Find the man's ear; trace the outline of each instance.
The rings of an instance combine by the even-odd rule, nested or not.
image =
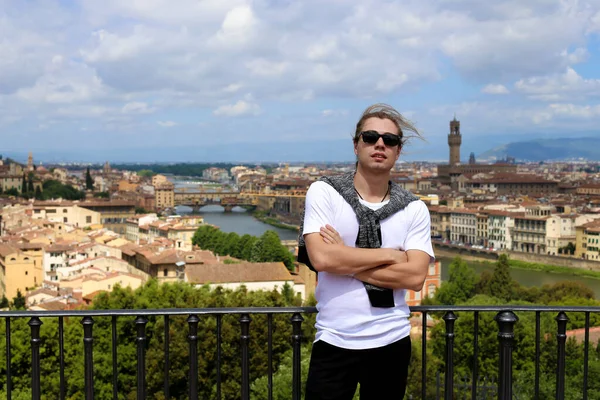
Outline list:
[[[402,145],[399,145],[398,148],[397,153],[395,158],[397,162],[397,159],[398,161],[399,156],[401,153],[402,149]]]

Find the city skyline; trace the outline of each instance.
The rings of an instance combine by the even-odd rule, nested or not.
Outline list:
[[[422,130],[427,142],[414,141],[405,151],[407,160],[447,160],[448,121],[456,114],[463,126],[462,158],[497,146],[530,138],[598,137],[600,84],[599,61],[600,4],[593,2],[560,3],[503,1],[490,4],[470,0],[432,3],[375,1],[367,2],[318,2],[180,1],[176,6],[161,0],[138,3],[61,1],[28,3],[1,1],[0,21],[6,39],[0,46],[0,133],[4,155],[34,153],[37,159],[48,161],[242,161],[303,161],[293,154],[309,154],[316,158],[307,161],[350,161],[353,156],[349,139],[361,111],[370,103],[382,101],[394,105]]]

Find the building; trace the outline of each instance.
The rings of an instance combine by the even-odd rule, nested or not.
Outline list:
[[[512,248],[512,239],[511,234],[514,227],[514,220],[512,217],[513,214],[509,212],[501,210],[487,210],[488,220],[487,226],[488,228],[488,241],[487,246],[492,249],[503,250]]]
[[[456,242],[466,244],[475,244],[477,235],[477,211],[466,209],[455,209],[451,211],[450,218],[450,239]]]
[[[537,197],[545,196],[558,193],[558,188],[559,182],[542,178],[534,175],[509,174],[503,173],[499,173],[494,176],[489,178],[470,179],[466,179],[464,186],[467,191],[475,192],[479,191],[483,193],[489,193],[499,195],[525,195]]]
[[[429,264],[428,272],[421,291],[406,290],[405,299],[408,306],[416,306],[420,305],[423,298],[434,296],[435,292],[441,285],[441,273],[442,265],[440,261],[436,261]]]
[[[6,164],[0,165],[0,188],[2,193],[3,193],[11,189],[14,189],[21,193],[23,189],[23,180],[25,171],[21,165],[15,163],[11,163],[7,165]]]
[[[555,210],[553,206],[543,205],[533,205],[531,206],[526,206],[526,212],[523,214],[518,214],[514,216],[514,225],[512,235],[512,250],[530,253],[543,254],[547,254],[547,242],[546,238],[547,230],[547,221],[551,218],[551,213]]]
[[[431,223],[431,238],[437,239],[450,240],[451,236],[451,228],[450,230],[451,223],[450,221],[451,211],[448,207],[444,206],[437,206],[433,205],[428,207],[429,208]]]
[[[576,226],[576,244],[575,257],[591,260],[600,260],[600,219],[598,219]]]
[[[208,285],[212,287],[220,286],[225,288],[234,290],[243,285],[250,291],[255,291],[260,290],[271,291],[276,289],[281,290],[286,284],[293,288],[294,293],[305,299],[305,290],[304,283],[298,280],[299,276],[296,276],[296,281],[282,262],[269,262],[267,263],[249,263],[227,264],[198,264],[185,268],[186,280],[190,283],[197,286]]]
[[[579,195],[589,195],[600,196],[600,184],[585,184],[576,188],[576,193]]]
[[[42,246],[36,245],[22,245],[0,244],[0,296],[4,296],[10,300],[17,296],[17,291],[20,291],[24,297],[28,290],[35,288],[43,282],[44,277],[42,264],[43,254],[43,250]]]
[[[489,230],[488,226],[489,220],[488,215],[485,211],[476,213],[476,221],[477,223],[476,236],[474,244],[488,248],[488,240],[489,240],[488,236]]]
[[[158,216],[154,213],[149,214],[136,215],[126,220],[126,231],[125,235],[126,239],[133,243],[140,244],[140,226],[144,226],[149,224],[158,220]]]
[[[157,174],[152,177],[152,186],[156,187],[157,186],[160,184],[169,182],[167,177],[161,174]]]
[[[76,227],[84,228],[89,226],[101,224],[102,218],[100,213],[89,209],[81,207],[76,203],[64,201],[54,201],[50,202],[46,201],[36,201],[33,205],[33,213],[32,218],[37,219],[43,219],[55,222],[59,222],[72,225]]]
[[[161,210],[167,208],[174,208],[175,204],[174,199],[174,185],[169,182],[159,183],[159,184],[155,186],[155,205],[157,209]]]
[[[127,251],[135,251],[135,256],[127,258],[133,261],[135,267],[161,282],[167,282],[181,280],[185,280],[185,270],[196,265],[212,263],[218,264],[218,259],[209,251],[184,251],[173,249],[168,249],[161,251],[154,251],[149,246],[135,250],[128,248]]]
[[[497,173],[516,174],[517,170],[517,166],[512,164],[503,163],[489,164],[479,164],[475,163],[461,164],[460,155],[460,149],[462,142],[462,136],[460,128],[460,122],[455,117],[450,123],[450,133],[448,134],[449,160],[448,164],[438,164],[437,169],[438,179],[441,185],[450,185],[453,189],[457,189],[456,178],[464,174],[471,175],[482,173]]]
[[[121,234],[125,234],[126,230],[126,221],[135,215],[135,201],[115,200],[98,200],[96,201],[87,201],[79,203],[78,206],[92,211],[98,212],[100,215],[100,223],[106,228],[114,232]]]

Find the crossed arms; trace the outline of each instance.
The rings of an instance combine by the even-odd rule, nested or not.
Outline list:
[[[308,234],[304,237],[308,254],[312,264],[316,270],[341,275],[353,275],[358,280],[382,287],[393,289],[409,289],[417,291],[421,290],[425,280],[430,259],[430,255],[420,250],[407,250],[406,252],[394,249],[385,248],[369,249],[346,246],[335,229],[328,224],[318,232]]]

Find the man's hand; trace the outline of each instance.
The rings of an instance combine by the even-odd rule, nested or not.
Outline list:
[[[379,248],[375,249],[365,248],[357,248],[350,246],[346,246],[338,232],[330,225],[326,225],[317,232],[309,233],[304,236],[309,257],[314,268],[320,272],[326,272],[341,275],[348,275],[355,274],[370,269],[406,261],[405,257],[400,251],[388,248]]]
[[[320,234],[323,239],[324,242],[328,244],[343,244],[343,241],[339,233],[329,224],[325,226],[320,228]]]
[[[330,224],[320,228],[320,234],[324,242],[327,244],[344,245],[343,241],[340,235]],[[406,252],[399,250],[392,252],[394,258],[392,264],[397,264],[406,263],[408,260]]]

